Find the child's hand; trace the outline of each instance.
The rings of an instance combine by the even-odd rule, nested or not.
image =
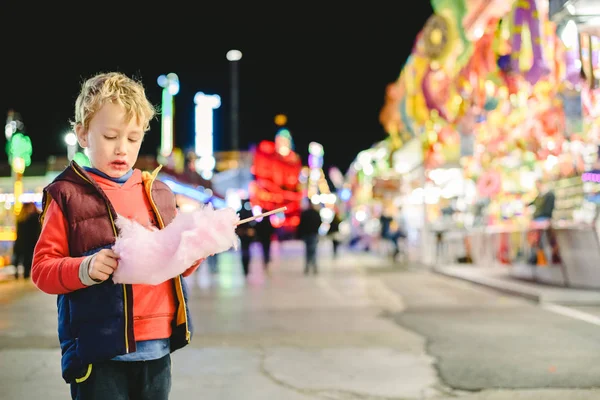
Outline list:
[[[95,255],[90,266],[88,270],[89,275],[94,281],[101,282],[106,281],[118,266],[118,256],[113,250],[109,249],[102,249]]]
[[[193,265],[183,272],[183,277],[187,277],[191,275],[205,260],[205,258],[201,258],[201,259],[196,260]]]

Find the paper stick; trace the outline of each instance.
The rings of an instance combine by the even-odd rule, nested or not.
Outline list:
[[[253,221],[253,220],[271,215],[280,212],[287,210],[287,207],[284,206],[271,211],[250,217],[240,221],[236,224],[236,226],[249,222]]]

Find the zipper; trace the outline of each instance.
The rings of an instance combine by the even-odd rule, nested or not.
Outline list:
[[[128,314],[129,316],[128,310],[128,306],[126,285],[124,284],[122,285],[123,291],[124,307],[125,319],[124,317],[125,325],[125,341],[126,353],[129,353],[129,344],[128,331],[129,327]],[[106,204],[107,209],[113,231],[114,237],[117,238],[118,234],[112,213],[108,204]],[[83,175],[73,166],[71,166],[75,173],[83,179],[88,183],[94,186],[92,182]]]
[[[158,314],[154,314],[147,316],[140,316],[134,317],[134,321],[146,320],[149,319],[158,318],[162,318],[171,316],[171,314],[169,313],[160,313]]]
[[[154,175],[150,181],[148,189],[148,195],[149,201],[154,212],[157,218],[160,229],[165,229],[164,221],[156,205],[152,196],[152,186],[156,178]],[[189,330],[188,323],[187,313],[186,311],[187,307],[184,295],[183,294],[183,287],[181,280],[181,276],[179,276],[176,283],[179,287],[181,294],[181,300],[183,304],[184,310],[185,325],[186,335],[186,340],[189,344],[191,338],[191,334]]]

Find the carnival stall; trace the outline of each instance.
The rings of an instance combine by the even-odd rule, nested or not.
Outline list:
[[[573,254],[574,245],[568,237],[580,237],[583,243],[594,242],[584,257],[598,264],[600,255],[596,231],[598,190],[594,166],[598,159],[600,108],[597,98],[598,49],[600,42],[592,35],[573,34],[572,24],[557,31],[557,25],[550,20],[547,0],[490,1],[482,0],[433,0],[434,12],[417,37],[413,50],[397,81],[386,87],[386,100],[379,119],[397,149],[415,138],[423,144],[424,184],[412,193],[412,201],[420,198],[425,210],[426,220],[421,239],[429,247],[440,241],[439,231],[451,231],[465,236],[462,242],[464,258],[480,265],[499,263],[516,270],[531,257],[531,246],[541,226],[532,226],[532,204],[539,193],[537,182],[543,182],[557,196],[551,224],[557,243],[528,267],[538,269],[537,279],[572,286],[600,286],[600,278],[593,283],[572,278],[576,276],[596,277],[596,273],[573,273],[581,264],[581,252]],[[430,263],[455,261],[456,256],[446,254],[446,258],[422,259]]]
[[[434,13],[418,36],[412,52],[397,81],[389,85],[386,92],[386,102],[379,119],[392,139],[400,145],[414,137],[422,143],[424,184],[411,193],[411,203],[419,202],[424,206],[426,218],[421,234],[422,249],[430,248],[441,236],[441,231],[462,229],[468,220],[473,220],[470,204],[465,203],[465,197],[472,197],[473,184],[455,172],[462,169],[464,158],[474,155],[476,132],[475,125],[484,123],[486,108],[494,108],[494,93],[501,82],[501,76],[491,77],[498,69],[494,52],[498,46],[492,46],[498,35],[496,28],[501,17],[510,11],[512,2],[486,1],[432,1]],[[424,261],[430,263],[436,261],[428,251],[423,251]]]

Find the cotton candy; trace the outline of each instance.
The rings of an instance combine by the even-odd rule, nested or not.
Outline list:
[[[210,203],[203,207],[190,212],[179,212],[170,224],[161,230],[155,228],[151,230],[134,221],[119,215],[115,222],[119,232],[116,242],[112,249],[119,255],[119,262],[112,278],[115,283],[156,285],[180,275],[197,261],[214,254],[223,252],[233,248],[237,249],[238,239],[235,231],[239,216],[232,208],[214,209]]]

